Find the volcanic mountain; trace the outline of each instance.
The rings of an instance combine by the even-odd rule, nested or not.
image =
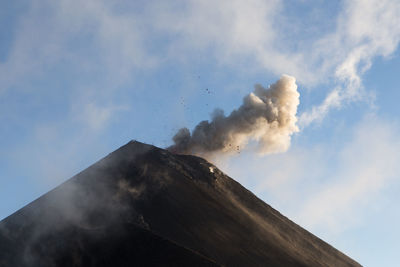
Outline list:
[[[195,156],[175,154],[163,149],[132,141],[0,222],[0,266],[277,266],[360,266],[358,263],[294,223],[265,203],[204,159]]]

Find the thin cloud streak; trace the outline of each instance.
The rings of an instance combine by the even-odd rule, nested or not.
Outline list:
[[[164,62],[184,58],[190,59],[194,52],[208,53],[227,66],[247,58],[256,68],[269,71],[277,75],[287,73],[296,77],[300,83],[309,86],[316,86],[333,78],[338,84],[320,105],[303,114],[300,121],[304,127],[316,120],[320,120],[333,108],[338,108],[344,103],[364,98],[361,75],[371,66],[373,58],[380,56],[388,57],[397,49],[400,37],[398,14],[400,10],[400,4],[395,1],[345,1],[335,27],[330,32],[306,37],[302,46],[290,49],[285,43],[297,43],[298,40],[285,38],[292,35],[285,12],[284,1],[277,0],[271,1],[254,0],[245,2],[239,1],[188,1],[183,4],[178,1],[167,3],[157,1],[143,5],[139,11],[127,3],[120,4],[126,9],[121,13],[121,8],[104,1],[89,1],[83,3],[76,1],[60,1],[56,3],[48,1],[34,1],[30,10],[20,25],[16,39],[6,62],[0,64],[1,73],[0,82],[2,90],[6,90],[22,76],[45,74],[48,70],[46,66],[53,66],[63,61],[69,61],[85,73],[97,72],[109,80],[108,87],[116,88],[118,84],[131,80],[136,69],[155,68]],[[73,44],[75,39],[82,40],[92,45],[90,51],[77,49]],[[52,11],[45,22],[41,13],[46,7]],[[157,50],[152,49],[150,44],[163,40],[163,45]]]
[[[398,15],[400,11],[400,3],[396,1],[384,0],[386,1],[359,1],[345,1],[344,11],[338,18],[336,31],[317,42],[317,52],[327,59],[331,58],[331,60],[336,63],[334,77],[339,85],[331,91],[320,105],[314,107],[309,111],[301,114],[299,121],[301,128],[306,127],[315,121],[321,121],[328,113],[332,109],[340,108],[343,104],[354,101],[363,100],[368,100],[370,94],[366,92],[362,83],[362,76],[372,65],[373,59],[380,56],[387,58],[397,50],[400,40],[400,19]]]

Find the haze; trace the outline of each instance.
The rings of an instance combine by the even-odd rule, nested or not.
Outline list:
[[[290,125],[276,136],[262,127],[232,145],[234,149],[226,149],[226,142],[217,157],[212,155],[208,159],[276,209],[365,266],[396,266],[400,233],[397,226],[400,216],[397,206],[399,199],[400,151],[398,87],[400,24],[400,2],[395,0],[311,1],[258,0],[244,1],[127,1],[17,0],[1,2],[0,8],[0,219],[4,218],[104,156],[132,139],[162,147],[170,147],[178,130],[186,127],[191,134],[200,122],[215,119],[215,109],[224,111],[225,117],[240,109],[244,98],[254,91],[255,84],[266,90],[283,77],[294,77],[299,95],[299,104],[294,97],[289,114]],[[263,148],[265,135],[274,136]],[[284,144],[271,148],[270,144]]]

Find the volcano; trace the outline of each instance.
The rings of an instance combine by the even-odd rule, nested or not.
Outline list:
[[[0,266],[277,266],[360,266],[358,263],[288,219],[204,159],[195,156],[174,154],[169,151],[135,141],[131,141],[80,173],[0,222]]]

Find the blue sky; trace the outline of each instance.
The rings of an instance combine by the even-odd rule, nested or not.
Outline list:
[[[285,73],[296,77],[300,99],[297,115],[300,131],[292,135],[290,148],[286,152],[260,156],[250,148],[237,155],[222,156],[214,163],[279,211],[366,266],[397,266],[400,213],[399,209],[400,169],[398,162],[400,155],[398,72],[400,68],[399,42],[400,38],[400,4],[397,0],[311,1],[258,0],[244,1],[118,1],[88,0],[0,1],[0,219],[7,216],[132,139],[164,147],[172,144],[171,138],[181,126],[191,129],[202,120],[208,119],[215,108],[222,108],[226,114],[238,107],[257,82],[267,87]]]

